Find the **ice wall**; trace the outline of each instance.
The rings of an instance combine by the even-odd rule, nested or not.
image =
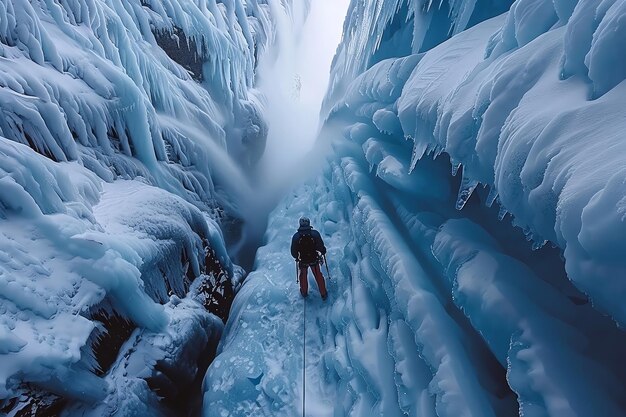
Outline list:
[[[320,148],[330,147],[324,170],[285,198],[271,217],[266,246],[258,251],[257,269],[245,285],[221,352],[208,374],[215,383],[206,387],[205,401],[225,399],[209,416],[216,415],[225,407],[236,416],[263,407],[274,386],[281,401],[272,415],[300,414],[302,397],[303,321],[307,324],[307,405],[310,415],[325,416],[619,416],[626,414],[626,369],[621,358],[626,342],[623,300],[625,263],[623,146],[624,79],[622,45],[624,2],[517,0],[511,4],[491,3],[507,11],[497,17],[479,2],[352,2],[326,102],[328,118],[319,140]],[[286,248],[300,215],[309,215],[328,245],[331,279],[328,304],[323,304],[314,288],[306,304],[306,320]],[[232,360],[247,365],[238,373],[223,365],[236,346],[251,346]],[[270,354],[285,349],[292,353],[287,360],[273,363]],[[244,392],[244,410],[227,408]],[[288,382],[272,383],[279,374],[289,375]]]
[[[340,115],[347,110],[370,120],[377,130],[412,140],[411,170],[428,154],[448,153],[455,171],[463,166],[463,179],[457,202],[459,210],[477,185],[488,186],[491,191],[489,203],[497,200],[503,211],[511,213],[515,223],[539,246],[548,241],[564,250],[568,276],[578,287],[591,296],[597,307],[621,322],[625,320],[615,277],[625,271],[614,248],[622,246],[613,230],[621,230],[619,179],[619,133],[623,128],[619,113],[621,106],[621,82],[626,76],[621,72],[620,43],[606,31],[620,31],[620,24],[607,28],[623,14],[621,2],[549,2],[517,1],[500,21],[492,19],[423,54],[413,55],[416,63],[408,80],[392,87],[380,72],[394,61],[382,63],[354,81],[343,98],[334,104],[334,114]],[[386,95],[391,86],[398,97],[383,101],[377,95]]]
[[[53,1],[1,0],[0,9],[0,291],[0,412],[10,415],[49,415],[64,412],[70,415],[154,415],[174,413],[200,406],[186,404],[210,359],[243,271],[232,263],[227,249],[241,237],[251,196],[247,172],[263,153],[267,128],[261,113],[255,77],[257,62],[275,46],[277,13],[289,18],[294,4],[288,0],[211,0],[167,1],[69,0]]]
[[[326,115],[334,103],[341,98],[349,84],[360,74],[380,60],[393,57],[400,57],[425,51],[439,44],[454,35],[488,18],[496,16],[508,10],[513,0],[444,0],[440,1],[424,0],[352,0],[344,25],[344,39],[338,49],[331,72],[331,84],[323,105],[322,114]]]
[[[519,0],[503,16],[489,19],[420,54],[380,62],[353,81],[343,98],[335,103],[330,119],[359,120],[347,138],[362,147],[364,156],[378,177],[396,189],[442,189],[425,183],[408,187],[419,168],[445,152],[454,173],[461,169],[455,206],[461,216],[474,189],[485,188],[475,203],[487,206],[473,223],[486,224],[490,205],[498,206],[500,218],[512,219],[512,224],[522,230],[535,250],[547,243],[562,253],[566,277],[590,299],[578,296],[555,276],[555,270],[538,273],[536,264],[544,262],[540,253],[524,255],[523,264],[510,264],[492,250],[519,258],[520,248],[501,249],[505,236],[488,243],[479,229],[472,229],[471,221],[436,221],[429,249],[451,285],[452,298],[507,371],[507,384],[517,395],[520,412],[555,415],[623,414],[624,404],[613,395],[614,383],[605,371],[619,379],[624,367],[615,367],[600,353],[623,340],[622,333],[611,329],[611,319],[621,326],[624,322],[622,277],[626,269],[620,249],[625,246],[621,202],[626,193],[620,167],[625,151],[621,144],[624,75],[619,41],[607,32],[621,33],[621,25],[616,23],[625,11],[621,2],[562,2]],[[584,310],[584,317],[596,316],[606,326],[599,337],[593,327],[585,329],[586,319],[570,320]],[[591,392],[591,386],[569,383],[593,374],[607,384],[597,392]],[[581,370],[576,378],[564,377],[583,361],[582,356],[606,371]],[[552,319],[537,320],[536,309],[548,309]],[[534,380],[538,365],[552,382]],[[554,339],[563,340],[564,346],[545,347]],[[502,317],[501,323],[479,317]],[[559,305],[551,296],[563,298],[564,305]],[[602,319],[590,307],[610,317]],[[410,152],[397,150],[411,144]],[[340,60],[336,72],[345,71]],[[568,405],[554,403],[564,397]],[[495,339],[504,336],[499,349]],[[522,272],[529,267],[536,272]]]

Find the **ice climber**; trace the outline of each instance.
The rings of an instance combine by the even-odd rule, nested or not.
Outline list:
[[[297,232],[293,235],[291,247],[291,253],[298,265],[298,275],[300,286],[300,291],[303,297],[307,297],[308,293],[308,267],[312,270],[323,300],[327,299],[327,291],[324,277],[320,269],[320,265],[326,252],[326,248],[321,237],[319,232],[313,229],[308,218],[303,217],[299,219],[299,227]]]

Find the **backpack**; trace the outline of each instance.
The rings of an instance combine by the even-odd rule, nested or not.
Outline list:
[[[298,240],[298,249],[300,256],[300,262],[303,264],[315,264],[318,260],[318,255],[316,249],[317,245],[315,239],[311,233],[302,233],[301,234]]]

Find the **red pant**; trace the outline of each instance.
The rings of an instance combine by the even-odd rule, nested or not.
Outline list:
[[[319,264],[315,264],[310,266],[313,273],[322,297],[325,297],[327,293],[324,276],[322,275]],[[308,266],[304,266],[299,268],[299,273],[300,291],[303,296],[308,294]]]

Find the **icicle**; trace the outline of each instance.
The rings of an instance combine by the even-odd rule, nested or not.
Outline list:
[[[436,146],[434,151],[433,154],[433,160],[436,160],[437,157],[441,155],[442,152],[443,154],[444,148],[440,146]]]
[[[492,185],[489,192],[488,196],[486,200],[486,206],[488,207],[492,207],[493,204],[496,199],[497,199],[498,195],[497,188],[496,190],[495,185]]]
[[[508,212],[502,205],[499,210],[498,217],[499,220],[501,221],[505,218],[508,213]]]
[[[452,176],[456,176],[458,172],[458,171],[462,165],[461,163],[454,163],[453,161],[452,166],[452,172],[451,170]]]
[[[478,181],[474,180],[468,178],[464,175],[460,186],[455,208],[458,210],[462,210],[465,205],[471,196],[474,190],[478,184]]]
[[[547,244],[548,241],[546,240],[540,240],[538,241],[534,241],[532,245],[532,250],[535,251],[540,249]]]
[[[415,142],[414,145],[413,149],[411,162],[409,170],[409,175],[413,171],[417,163],[424,155],[427,149],[428,144],[421,142]]]
[[[527,241],[531,241],[534,240],[534,236],[531,229],[527,226],[523,228],[523,234],[524,234]]]

